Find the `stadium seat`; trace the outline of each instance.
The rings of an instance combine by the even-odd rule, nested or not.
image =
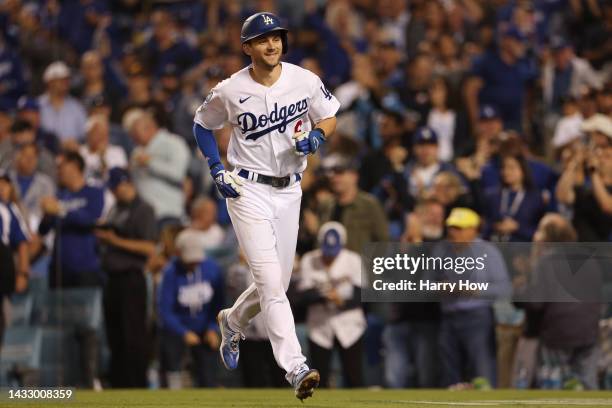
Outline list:
[[[23,295],[13,295],[11,298],[11,314],[10,327],[26,326],[30,324],[34,301],[33,296],[29,294]]]
[[[35,385],[36,380],[31,380],[32,374],[37,372],[40,366],[42,347],[42,330],[38,328],[26,327],[9,327],[4,334],[4,340],[0,354],[0,385],[14,385],[16,381],[18,385]]]
[[[98,330],[102,327],[102,290],[98,288],[81,288],[75,289],[51,290],[41,296],[39,300],[35,304],[34,321],[38,324],[46,326],[66,326],[79,327]]]

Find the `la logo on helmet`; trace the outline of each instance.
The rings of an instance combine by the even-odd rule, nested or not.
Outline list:
[[[262,15],[263,20],[266,25],[269,25],[274,23],[274,21],[270,16],[266,15]]]

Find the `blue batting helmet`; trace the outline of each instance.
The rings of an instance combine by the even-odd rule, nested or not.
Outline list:
[[[241,44],[263,35],[273,32],[280,32],[282,43],[282,52],[284,55],[287,51],[287,36],[288,30],[282,26],[279,18],[274,14],[267,12],[262,12],[251,15],[244,21],[241,32]]]

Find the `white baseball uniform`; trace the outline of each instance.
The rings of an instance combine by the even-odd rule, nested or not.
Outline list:
[[[228,316],[230,328],[241,332],[248,326],[250,319],[262,311],[276,361],[289,375],[306,360],[302,353],[295,331],[294,320],[286,294],[290,280],[296,248],[300,205],[302,192],[299,181],[306,166],[306,158],[296,153],[293,136],[298,132],[311,130],[313,123],[335,116],[340,104],[315,74],[296,65],[283,62],[280,78],[269,88],[253,80],[247,67],[221,82],[211,91],[196,113],[194,121],[209,130],[221,129],[227,121],[233,126],[228,151],[228,161],[237,170],[249,171],[239,198],[228,200],[228,210],[241,247],[245,253],[254,281],[237,299]],[[291,176],[291,182],[287,187],[278,188],[256,182],[257,174],[278,177]]]

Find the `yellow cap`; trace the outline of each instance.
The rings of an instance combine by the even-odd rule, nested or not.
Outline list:
[[[453,208],[449,216],[446,220],[446,226],[450,227],[465,228],[477,228],[480,223],[480,218],[478,214],[474,211],[468,208],[456,207],[458,208]]]

